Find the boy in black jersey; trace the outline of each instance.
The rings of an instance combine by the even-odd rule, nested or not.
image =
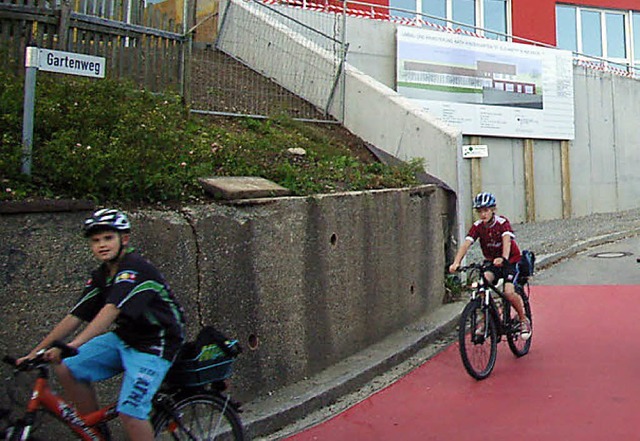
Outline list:
[[[68,345],[79,350],[79,354],[61,361],[59,349],[48,349],[44,358],[57,364],[56,372],[65,391],[80,413],[85,414],[97,410],[99,406],[91,383],[109,378],[123,372],[123,380],[117,407],[126,432],[131,440],[142,441],[155,439],[149,419],[152,398],[162,382],[184,340],[184,324],[183,313],[159,271],[150,263],[128,247],[130,238],[130,224],[123,212],[111,209],[104,209],[96,212],[84,222],[84,231],[94,255],[102,263],[92,274],[77,304],[29,354],[18,361],[34,357],[39,350],[48,348],[54,340],[62,340],[78,329],[84,321],[88,324]],[[114,331],[106,331],[114,323]]]

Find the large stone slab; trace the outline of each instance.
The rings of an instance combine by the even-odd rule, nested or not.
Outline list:
[[[290,190],[264,178],[256,177],[235,177],[218,177],[200,178],[199,181],[205,190],[207,192],[217,199],[231,200],[240,199],[247,199],[268,197],[287,196],[291,194]]]

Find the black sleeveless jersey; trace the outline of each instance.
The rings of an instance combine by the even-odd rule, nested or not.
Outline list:
[[[106,304],[113,304],[121,311],[115,322],[116,326],[114,332],[127,344],[138,351],[154,354],[172,362],[184,339],[184,312],[175,299],[163,276],[152,264],[135,252],[128,252],[119,263],[116,275],[112,278],[108,278],[108,272],[105,263],[93,272],[77,304],[71,309],[69,313],[89,323]]]

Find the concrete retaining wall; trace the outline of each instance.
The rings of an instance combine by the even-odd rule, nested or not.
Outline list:
[[[284,198],[249,201],[233,205],[213,205],[189,207],[179,212],[146,210],[130,212],[134,228],[134,245],[162,270],[186,310],[192,337],[202,324],[213,324],[240,340],[245,350],[237,364],[233,394],[244,402],[313,375],[397,331],[442,304],[444,270],[452,223],[455,219],[449,193],[432,185],[411,189],[349,193],[301,198]],[[73,305],[94,263],[80,233],[80,224],[88,212],[0,214],[0,266],[2,310],[0,332],[0,353],[25,354]]]

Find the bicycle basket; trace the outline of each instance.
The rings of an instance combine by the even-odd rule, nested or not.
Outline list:
[[[225,356],[220,356],[212,359],[202,360],[202,351],[198,356],[191,358],[178,358],[167,374],[165,379],[166,383],[189,387],[196,387],[215,382],[221,381],[231,376],[233,364],[236,359]]]

